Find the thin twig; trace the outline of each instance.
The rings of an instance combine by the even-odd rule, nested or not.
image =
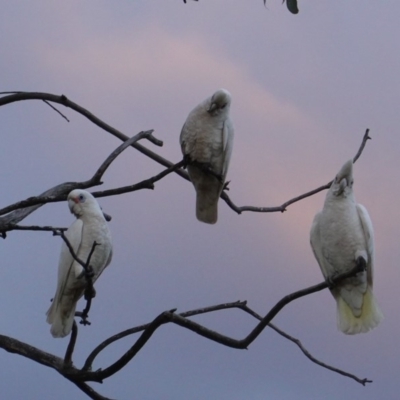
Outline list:
[[[279,206],[273,207],[263,207],[245,206],[239,207],[234,204],[226,193],[224,191],[221,195],[221,198],[225,200],[230,207],[236,212],[240,214],[245,211],[258,212],[266,213],[271,212],[282,212],[286,211],[287,207],[299,201],[311,196],[324,190],[329,189],[333,181],[332,180],[326,184],[289,200]],[[358,160],[362,153],[365,147],[368,140],[372,138],[369,137],[369,129],[367,129],[363,137],[362,142],[353,160],[354,164]]]
[[[372,380],[359,378],[353,374],[347,372],[337,368],[329,365],[321,361],[316,358],[305,348],[300,340],[288,334],[273,324],[269,322],[268,326],[283,337],[296,344],[307,358],[316,364],[322,367],[342,375],[353,379],[364,386],[368,383],[372,383]],[[246,304],[240,307],[240,308],[251,315],[255,318],[261,321],[262,317],[250,308]]]
[[[84,108],[68,99],[65,95],[58,96],[53,94],[37,92],[17,92],[19,93],[10,92],[15,94],[13,94],[0,98],[0,106],[9,104],[20,101],[33,100],[41,100],[45,99],[49,101],[63,105],[74,110],[88,119],[97,126],[121,140],[126,141],[129,137],[109,125]],[[133,143],[132,146],[140,152],[155,161],[168,168],[172,165],[172,163],[138,143]],[[176,173],[188,180],[190,180],[186,172],[181,170],[177,170]]]
[[[162,146],[163,142],[155,138],[152,134],[154,130],[149,130],[147,131],[143,131],[127,140],[113,151],[101,165],[95,173],[92,178],[92,180],[100,182],[101,177],[103,176],[105,172],[113,161],[126,149],[130,146],[137,141],[142,139],[146,139],[158,146]]]
[[[160,180],[170,173],[174,172],[178,169],[181,168],[184,163],[183,160],[179,162],[164,170],[158,174],[152,177],[132,185],[101,191],[92,192],[91,194],[95,197],[99,198],[121,194],[135,191],[143,189],[149,189],[154,190],[154,183]]]
[[[360,147],[357,153],[354,157],[353,159],[353,163],[354,163],[358,160],[362,153],[365,147],[368,140],[371,140],[371,138],[369,135],[369,129],[366,129],[366,131],[363,137],[363,139]]]
[[[60,115],[68,122],[70,122],[68,118],[55,107],[50,103],[47,100],[43,100],[44,102]]]
[[[55,236],[61,236],[69,250],[70,253],[74,260],[80,264],[84,269],[86,265],[86,263],[84,262],[79,258],[78,257],[70,242],[63,231],[54,231],[53,234]]]
[[[14,230],[29,231],[42,231],[49,232],[60,231],[64,232],[69,228],[63,227],[43,226],[28,226],[18,225],[14,225],[7,230],[10,231]]]

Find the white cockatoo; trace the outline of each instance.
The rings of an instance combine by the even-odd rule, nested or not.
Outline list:
[[[372,292],[374,259],[374,237],[372,223],[368,213],[365,207],[356,203],[353,191],[353,161],[349,160],[345,163],[336,176],[326,196],[323,210],[316,215],[312,225],[310,237],[311,246],[323,274],[326,279],[332,278],[336,275],[349,271],[354,268],[361,258],[365,260],[366,270],[353,277],[348,278],[334,286],[331,291],[337,303],[337,319],[338,329],[346,334],[356,334],[366,332],[376,327],[382,319],[383,315],[378,306]]]
[[[229,112],[231,101],[231,94],[226,90],[220,89],[193,109],[188,116],[181,132],[180,141],[183,155],[188,158],[188,173],[197,193],[196,204],[196,215],[198,220],[211,224],[216,223],[218,216],[218,201],[224,186],[232,150],[234,132],[233,125],[229,116]],[[206,171],[211,169],[211,173]]]
[[[97,201],[89,192],[82,190],[74,190],[69,193],[67,200],[70,210],[77,218],[64,234],[70,243],[77,257],[85,263],[91,251],[94,241],[98,244],[95,248],[90,260],[93,274],[92,281],[96,280],[110,262],[112,257],[112,248],[111,235],[102,211]],[[55,337],[64,337],[68,335],[72,328],[77,302],[82,296],[86,287],[86,281],[84,269],[73,257],[65,242],[63,242],[58,267],[58,282],[56,292],[52,303],[47,313],[47,321],[51,325],[51,334]]]

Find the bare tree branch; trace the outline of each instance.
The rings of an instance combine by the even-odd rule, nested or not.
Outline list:
[[[109,125],[94,115],[84,108],[71,101],[64,95],[59,96],[57,95],[39,92],[20,92],[0,98],[0,107],[9,104],[19,101],[32,100],[45,100],[60,104],[66,107],[70,108],[89,119],[93,123],[114,136],[123,141],[129,140],[129,137]],[[132,146],[143,154],[164,166],[168,168],[172,166],[172,163],[155,153],[138,143],[133,143]],[[187,173],[181,170],[177,170],[176,173],[188,180],[189,180]]]
[[[60,358],[49,353],[43,351],[35,347],[25,343],[18,340],[4,335],[0,335],[0,347],[7,351],[7,352],[17,354],[32,360],[38,363],[43,365],[54,369],[60,372],[64,367],[64,361]]]
[[[65,235],[63,231],[60,232],[54,231],[53,234],[59,236],[61,236],[68,248],[70,253],[75,261],[79,263],[83,268],[84,272],[83,272],[86,282],[86,286],[84,292],[84,297],[86,301],[86,306],[82,312],[75,312],[75,316],[79,316],[81,319],[80,324],[87,325],[91,324],[88,320],[88,314],[90,310],[92,301],[95,295],[95,291],[93,285],[93,270],[90,264],[91,259],[96,247],[101,244],[94,241],[86,261],[84,262],[80,259],[79,259],[67,237]]]
[[[329,189],[333,181],[332,179],[330,182],[317,188],[287,201],[281,205],[276,207],[260,207],[246,206],[238,207],[233,203],[225,192],[222,193],[221,196],[233,210],[240,214],[244,211],[261,212],[282,212],[286,211],[287,207],[292,204],[311,196],[324,190]],[[372,138],[369,137],[369,129],[367,129],[363,137],[362,142],[353,160],[354,164],[358,160],[362,153],[365,147],[368,140]]]
[[[101,179],[106,170],[119,154],[128,147],[137,141],[145,138],[159,145],[163,143],[152,136],[152,130],[148,131],[143,131],[130,138],[111,153],[109,157],[105,160],[95,173],[89,180],[82,182],[67,182],[56,186],[48,190],[37,197],[31,197],[25,200],[13,204],[0,210],[0,215],[7,214],[15,210],[32,206],[39,206],[33,209],[35,209],[46,203],[57,202],[66,200],[68,193],[74,189],[84,189],[102,184]],[[7,219],[8,215],[6,217],[0,218],[0,225],[3,218]],[[19,222],[21,219],[17,221],[13,221],[13,223]]]
[[[43,100],[45,103],[55,111],[68,122],[70,122],[70,120],[55,107],[50,103],[46,100]]]
[[[113,343],[123,338],[136,333],[143,331],[149,327],[150,323],[128,329],[124,331],[112,336],[101,343],[93,350],[87,358],[83,367],[82,370],[87,371],[91,371],[93,363],[98,354],[108,346]],[[239,301],[231,303],[224,303],[219,305],[203,308],[181,313],[179,315],[185,318],[201,314],[222,310],[233,308],[241,308],[242,304],[246,304],[246,301]]]
[[[276,332],[285,338],[291,341],[297,345],[306,357],[316,364],[322,367],[342,375],[353,379],[364,386],[368,383],[372,383],[372,381],[365,378],[361,379],[356,376],[352,374],[324,363],[316,358],[303,346],[302,342],[298,339],[293,337],[282,330],[275,325],[269,322],[268,326]],[[245,304],[240,306],[241,309],[261,321],[262,317],[251,309]]]
[[[70,338],[64,358],[64,362],[65,366],[71,366],[72,364],[72,357],[75,346],[78,333],[78,328],[76,323],[74,319],[73,324]]]
[[[130,362],[135,355],[141,350],[160,325],[171,322],[181,326],[211,340],[230,347],[241,349],[247,348],[270,322],[283,307],[296,299],[332,286],[345,279],[358,273],[364,269],[365,265],[359,263],[350,271],[332,278],[330,282],[324,282],[290,294],[281,299],[267,314],[263,319],[247,307],[246,302],[227,303],[219,305],[186,312],[179,315],[173,310],[163,312],[149,324],[127,330],[108,339],[97,347],[89,356],[82,370],[75,368],[72,363],[73,339],[69,345],[72,349],[67,350],[65,360],[45,352],[27,344],[0,334],[0,347],[7,351],[21,355],[48,367],[53,368],[76,385],[92,399],[107,400],[84,382],[90,381],[101,382],[114,374]],[[236,340],[213,331],[195,322],[188,320],[187,317],[209,312],[220,310],[228,308],[239,308],[256,317],[260,322],[243,340]],[[93,360],[107,345],[127,335],[132,334],[134,330],[143,332],[130,349],[126,352],[115,362],[105,369],[94,372],[90,371]],[[284,333],[283,336],[295,342],[311,360],[324,367],[351,378],[364,385],[371,381],[367,379],[359,379],[353,375],[320,362],[310,355],[297,340]],[[282,334],[280,330],[272,326],[277,332]]]
[[[0,215],[8,214],[0,218],[0,230],[4,239],[5,235],[4,232],[11,230],[12,227],[44,204],[50,202],[56,202],[65,200],[69,192],[75,189],[84,189],[101,184],[100,179],[110,164],[128,145],[122,144],[109,156],[96,172],[90,180],[83,182],[67,182],[56,186],[46,191],[37,197],[32,197],[22,201],[13,204],[0,210]],[[138,140],[145,138],[160,146],[162,142],[152,136],[152,131],[143,131],[128,140],[131,146]],[[112,218],[105,214],[105,218],[109,220]]]
[[[53,234],[55,236],[61,236],[61,237],[65,243],[68,248],[70,253],[74,260],[80,264],[84,269],[86,264],[86,263],[79,258],[78,257],[73,248],[71,244],[63,231],[57,232],[58,231],[54,231]]]
[[[154,183],[160,180],[170,173],[174,172],[178,169],[182,167],[184,163],[183,160],[179,162],[164,170],[158,174],[152,177],[132,185],[107,190],[103,191],[92,192],[92,195],[99,198],[104,197],[117,195],[143,189],[154,189]]]
[[[140,350],[150,338],[157,328],[166,323],[171,322],[196,333],[208,339],[229,347],[240,349],[246,349],[259,335],[278,313],[289,303],[297,299],[316,292],[320,291],[338,283],[347,278],[355,275],[365,269],[365,264],[358,263],[352,270],[332,278],[329,282],[325,281],[319,284],[298,291],[288,295],[283,298],[277,303],[245,338],[240,340],[234,339],[209,329],[195,322],[188,319],[182,314],[176,314],[174,310],[164,312],[154,319],[151,323],[122,332],[117,335],[121,338],[138,331],[143,331],[142,335],[137,340],[131,348],[125,353],[114,363],[105,369],[94,372],[90,371],[91,366],[94,359],[108,344],[117,340],[116,335],[101,344],[91,353],[86,361],[81,373],[78,373],[80,379],[87,381],[101,381],[116,373],[128,363]],[[236,303],[228,303],[230,307],[242,308],[241,302]],[[357,378],[356,380],[363,385],[370,381]],[[197,313],[206,312],[204,308],[202,312],[197,309]],[[350,373],[347,376],[353,377]]]
[[[178,170],[184,165],[184,161],[182,160],[166,169],[154,176],[132,185],[102,191],[92,192],[92,195],[97,198],[111,196],[135,191],[143,189],[154,189],[154,183],[160,180],[169,174]],[[59,195],[31,197],[25,200],[15,203],[0,210],[0,215],[6,214],[13,211],[24,210],[31,206],[39,205],[39,207],[44,204],[55,202],[65,201],[70,190],[72,190],[77,187],[68,187],[68,192]],[[4,233],[13,230],[49,231],[60,230],[64,230],[65,228],[40,227],[36,226],[25,227],[18,225],[13,225],[13,222],[8,222],[4,226],[2,223],[2,218],[0,218],[0,232]],[[101,184],[100,178],[109,164],[110,156],[102,165],[91,179],[83,183],[76,183],[77,186],[84,184],[89,187]],[[103,213],[108,222],[112,218],[104,213]],[[26,214],[24,217],[19,219],[20,220],[27,216]],[[53,189],[49,189],[48,193]],[[9,213],[5,218],[9,217]]]
[[[8,228],[7,227],[7,231],[17,230],[24,231],[43,231],[48,232],[48,231],[52,232],[59,231],[65,231],[69,228],[62,227],[44,226],[28,226],[14,225]],[[6,230],[1,233],[6,233]]]
[[[88,320],[88,314],[90,310],[92,301],[95,295],[95,291],[93,285],[93,269],[90,264],[91,259],[96,247],[101,244],[94,241],[86,262],[84,268],[84,274],[86,282],[86,285],[84,293],[84,298],[86,301],[86,305],[84,309],[80,314],[81,319],[80,324],[87,325],[92,324]]]
[[[36,92],[20,92],[0,98],[0,106],[23,100],[45,100],[61,104],[74,110],[87,118],[98,126],[121,140],[125,141],[129,138],[119,131],[104,122],[82,107],[68,99],[65,95],[57,96],[52,94]],[[303,199],[311,196],[330,187],[332,180],[330,182],[313,190],[289,200],[281,205],[274,207],[236,206],[224,190],[221,194],[221,197],[233,211],[239,214],[245,211],[266,213],[273,212],[285,212],[288,206]],[[169,170],[174,164],[143,146],[136,142],[131,145],[133,147],[153,160],[164,166]],[[121,188],[121,192],[114,188],[115,192],[106,191],[104,195],[107,196],[123,193],[144,188],[152,188],[143,182],[136,188],[132,185]],[[367,141],[370,137],[368,136],[369,130],[367,129],[358,152],[354,158],[354,162],[359,158],[365,146]],[[48,200],[43,197],[48,195],[46,192],[39,197],[41,204],[53,201],[62,201],[57,198],[56,200],[49,198]],[[187,173],[179,168],[172,170],[185,179],[190,180]],[[0,216],[9,211],[7,207],[0,210]],[[0,218],[0,231],[8,230],[1,227],[5,225]],[[20,204],[15,208],[15,205],[11,205],[13,210],[25,206]],[[22,219],[19,219],[16,223]]]
[[[95,182],[100,182],[101,179],[105,172],[113,161],[127,148],[138,141],[142,139],[147,139],[152,143],[156,145],[161,147],[163,146],[163,142],[152,135],[153,130],[149,130],[144,132],[143,131],[134,136],[127,140],[121,145],[114,150],[102,164],[98,169],[91,179]]]
[[[96,392],[95,390],[85,383],[77,381],[74,380],[67,377],[67,379],[68,379],[73,383],[81,390],[90,398],[94,400],[113,400],[113,399],[106,397],[103,396]]]
[[[0,347],[7,351],[7,352],[17,354],[24,357],[55,370],[75,384],[85,393],[91,398],[95,400],[112,400],[100,395],[83,382],[72,379],[69,376],[73,371],[80,372],[71,365],[66,366],[63,359],[43,351],[33,346],[27,344],[16,339],[8,337],[4,335],[0,335]]]

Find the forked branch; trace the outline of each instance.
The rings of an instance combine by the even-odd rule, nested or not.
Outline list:
[[[107,124],[84,108],[68,99],[65,95],[58,96],[52,94],[37,92],[16,92],[0,98],[0,106],[19,101],[30,100],[40,100],[57,103],[72,109],[85,117],[98,126],[124,142],[130,139],[121,132]],[[274,212],[284,212],[290,205],[329,188],[332,182],[332,181],[308,192],[290,199],[279,206],[269,207],[245,206],[237,207],[224,190],[221,194],[221,197],[232,210],[239,214],[246,211],[253,212],[267,213]],[[69,187],[61,193],[52,193],[56,188],[51,189],[35,199],[35,197],[11,205],[0,210],[0,215],[3,215],[10,211],[14,210],[18,213],[17,209],[37,204],[43,204],[49,202],[63,200],[67,193],[74,188],[88,188],[96,185],[81,187],[72,187],[70,182]],[[174,172],[183,178],[189,180],[187,172],[182,169],[180,163],[174,164],[166,159],[148,149],[135,141],[131,145],[131,146],[158,163],[168,168],[160,174],[166,174]],[[154,177],[132,185],[120,188],[94,193],[96,197],[110,196],[146,188],[153,189]],[[0,232],[5,232],[28,215],[22,209],[21,211],[23,216],[15,215],[10,215],[0,218]],[[360,156],[369,138],[369,128],[365,133],[360,147],[354,158],[355,163]],[[85,183],[75,183],[75,185],[81,185]],[[152,143],[158,144],[156,140]]]
[[[187,318],[191,316],[224,309],[233,308],[238,308],[250,313],[245,302],[234,302],[187,312],[180,314],[175,313],[175,310],[167,311],[161,314],[149,324],[144,325],[127,330],[120,333],[109,338],[94,349],[87,359],[79,375],[81,380],[90,381],[101,381],[113,375],[126,365],[135,356],[151,337],[158,327],[166,323],[171,322],[196,333],[208,339],[229,347],[240,349],[246,349],[252,343],[279,312],[287,305],[294,300],[327,288],[332,284],[336,284],[344,279],[355,275],[364,269],[362,265],[357,265],[350,271],[332,278],[330,282],[325,281],[321,283],[288,295],[283,298],[262,318],[258,324],[244,339],[238,340],[211,330]],[[102,370],[91,372],[92,364],[97,355],[109,345],[122,338],[138,332],[143,332],[142,334],[128,351],[114,363],[110,366]],[[364,385],[370,380],[365,379],[361,379],[349,373],[337,369],[333,367],[328,367],[333,371],[352,378]],[[327,364],[320,363],[316,358],[308,358],[314,362],[327,368]],[[291,336],[282,335],[288,338]]]
[[[42,205],[47,203],[63,201],[66,200],[68,193],[75,189],[85,189],[102,184],[101,179],[106,170],[122,151],[142,139],[147,139],[158,145],[162,145],[162,142],[155,138],[152,134],[153,130],[141,132],[131,138],[127,138],[125,142],[112,152],[109,157],[105,160],[95,173],[89,180],[82,182],[67,182],[56,186],[36,197],[31,197],[27,199],[10,205],[0,209],[0,215],[4,215],[0,220],[0,231],[6,231],[8,230]]]
[[[78,369],[72,365],[72,350],[68,349],[64,360],[27,344],[0,334],[0,347],[7,351],[21,355],[39,363],[54,369],[73,383],[88,395],[91,399],[109,400],[99,394],[85,383],[91,381],[100,382],[116,373],[129,363],[148,341],[155,331],[162,325],[171,322],[194,332],[200,335],[223,345],[239,349],[246,349],[266,327],[269,326],[286,338],[295,342],[309,359],[319,365],[332,371],[351,378],[364,385],[371,381],[367,379],[361,379],[351,374],[321,362],[311,355],[297,339],[291,337],[271,324],[271,320],[289,303],[299,298],[327,288],[332,284],[336,284],[342,280],[354,275],[362,270],[363,265],[358,265],[350,271],[337,276],[329,282],[324,282],[290,294],[281,299],[263,318],[247,307],[246,302],[227,303],[177,314],[172,310],[162,313],[150,323],[120,333],[109,338],[94,349],[87,359],[82,369]],[[222,310],[230,308],[238,308],[248,313],[260,321],[258,325],[243,339],[237,340],[211,330],[187,318],[192,316]],[[97,355],[110,344],[120,339],[137,332],[143,332],[127,352],[122,355],[118,360],[106,368],[95,371],[91,371],[92,364]]]

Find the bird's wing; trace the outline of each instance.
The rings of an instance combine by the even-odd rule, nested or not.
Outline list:
[[[374,233],[371,219],[365,207],[360,204],[356,204],[357,210],[361,223],[366,243],[368,256],[367,271],[368,282],[371,287],[372,285],[373,278],[374,260]]]
[[[206,100],[195,107],[189,114],[182,128],[180,136],[180,142],[183,155],[190,155],[196,145],[196,137],[199,132],[199,128],[201,131],[201,125],[200,121],[204,118],[204,113],[206,113],[206,106],[207,100]]]
[[[108,259],[107,260],[105,267],[107,267],[111,262],[113,254],[113,251],[112,246],[111,248]]]
[[[222,135],[223,143],[223,151],[224,157],[222,170],[222,174],[225,179],[225,177],[228,169],[232,151],[233,145],[234,130],[233,125],[230,119],[228,117],[224,123]]]
[[[62,295],[65,289],[74,261],[73,257],[70,251],[65,242],[63,242],[59,261],[58,274],[58,282],[56,295],[53,301],[57,301]],[[79,251],[81,244],[83,225],[83,221],[79,219],[76,219],[66,232],[65,235],[72,247],[74,251],[75,255],[77,255]]]
[[[321,211],[315,215],[312,225],[310,233],[310,243],[315,257],[325,278],[328,278],[329,272],[325,264],[326,260],[323,254],[321,242],[320,237],[320,225]]]

